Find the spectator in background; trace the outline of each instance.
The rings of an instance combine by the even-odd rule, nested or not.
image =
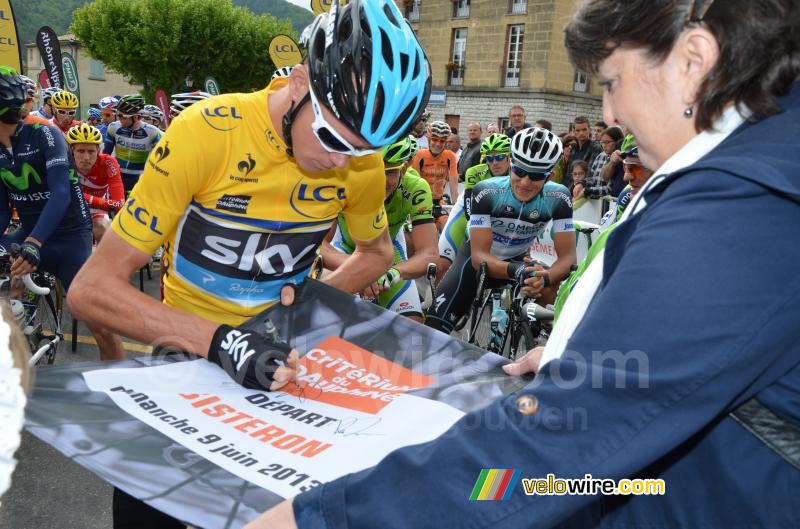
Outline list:
[[[480,163],[481,151],[481,128],[480,124],[476,122],[472,122],[467,127],[468,142],[463,149],[459,158],[457,167],[460,181],[464,181],[464,175],[468,169]]]
[[[540,128],[545,129],[549,131],[552,131],[552,124],[549,120],[545,119],[540,119],[535,122],[534,126]]]
[[[494,133],[498,133],[500,132],[499,128],[497,124],[496,124],[491,123],[487,125],[486,133],[487,135],[488,136]]]
[[[589,176],[585,185],[585,193],[588,198],[598,198],[610,194],[611,187],[610,182],[605,181],[602,175],[603,169],[610,159],[611,154],[618,148],[623,138],[623,131],[617,126],[607,127],[601,135],[599,142],[603,151],[596,156],[590,167]]]
[[[526,114],[524,108],[518,105],[513,105],[509,111],[509,122],[510,126],[506,129],[505,134],[511,138],[520,130],[531,127],[532,125],[526,122]]]
[[[561,139],[563,147],[563,151],[562,160],[557,163],[551,175],[550,180],[559,183],[564,184],[566,169],[571,161],[571,153],[577,148],[577,142],[574,136],[570,134],[566,134]]]
[[[412,135],[416,138],[419,149],[429,148],[429,145],[427,135],[427,123],[431,115],[430,111],[426,110],[412,128]]]
[[[591,131],[589,121],[586,117],[580,116],[575,118],[573,125],[573,132],[577,145],[570,153],[570,165],[566,165],[565,178],[563,183],[567,188],[571,187],[572,179],[571,163],[577,160],[582,160],[589,164],[593,161],[594,157],[602,151],[599,142],[591,140]]]
[[[462,152],[460,138],[458,134],[457,129],[451,127],[451,132],[447,140],[445,148],[455,153],[457,160],[459,160]]]
[[[604,131],[608,126],[603,120],[596,122],[594,125],[594,138],[592,138],[596,141],[600,141],[600,137]]]
[[[572,173],[573,179],[572,192],[573,202],[584,196],[585,183],[588,173],[588,164],[582,160],[576,160],[572,166]]]

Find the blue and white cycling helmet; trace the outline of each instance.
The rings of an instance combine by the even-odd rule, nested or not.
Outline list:
[[[90,107],[88,110],[88,118],[91,119],[101,119],[101,114],[99,109],[95,107]]]
[[[41,95],[43,103],[47,104],[53,95],[54,95],[62,90],[56,87],[49,87],[41,90]]]
[[[372,146],[382,147],[395,142],[409,131],[425,109],[431,90],[431,76],[429,62],[413,31],[392,0],[352,0],[343,8],[334,0],[330,12],[318,15],[307,34],[308,62],[311,86],[318,101],[329,109],[338,119]]]
[[[104,97],[99,101],[99,105],[100,109],[105,109],[109,108],[111,109],[115,108],[117,103],[119,99],[112,96],[107,96],[109,97]]]

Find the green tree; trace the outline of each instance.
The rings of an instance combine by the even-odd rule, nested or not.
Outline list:
[[[195,89],[200,88],[205,76],[212,75],[219,81],[222,90],[227,92],[248,91],[265,87],[275,68],[268,54],[269,41],[277,34],[288,34],[296,38],[289,20],[279,21],[271,14],[255,15],[246,9],[232,6],[231,0],[96,0],[74,12],[72,30],[91,55],[116,71],[130,76],[131,80],[144,86],[143,95],[150,101],[156,89],[164,89],[167,94],[186,90],[185,81],[187,75],[193,76]]]

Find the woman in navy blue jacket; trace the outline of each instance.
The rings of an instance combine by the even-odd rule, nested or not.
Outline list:
[[[800,220],[800,6],[795,0],[586,0],[566,30],[566,47],[577,68],[594,73],[603,89],[605,122],[627,126],[635,135],[644,164],[657,171],[629,207],[600,255],[576,284],[547,346],[535,384],[458,422],[449,433],[436,441],[395,451],[374,468],[349,475],[281,504],[248,526],[319,528],[519,528],[528,527],[711,528],[800,527],[800,248],[796,235]],[[645,496],[525,495],[519,483],[507,502],[468,501],[479,472],[488,468],[515,468],[526,478],[627,478],[663,478],[667,494]],[[540,364],[533,354],[506,370],[517,375]]]

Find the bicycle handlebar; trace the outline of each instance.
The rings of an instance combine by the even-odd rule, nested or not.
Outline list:
[[[36,284],[31,277],[30,274],[25,274],[21,278],[26,287],[29,290],[35,294],[42,296],[50,294],[50,289],[47,287],[42,287]]]

